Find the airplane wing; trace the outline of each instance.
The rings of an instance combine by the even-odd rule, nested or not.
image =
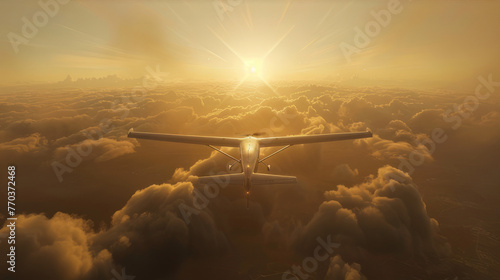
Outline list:
[[[313,143],[346,140],[352,139],[367,138],[372,137],[372,131],[367,131],[365,132],[358,132],[336,133],[329,134],[309,135],[287,136],[279,137],[275,137],[263,138],[259,139],[260,145],[262,147],[280,146]]]
[[[201,136],[184,135],[174,134],[153,133],[139,132],[135,132],[131,128],[128,133],[128,137],[131,138],[145,139],[163,141],[184,143],[193,144],[212,145],[216,146],[235,147],[239,147],[240,143],[242,139],[240,138],[223,137]]]

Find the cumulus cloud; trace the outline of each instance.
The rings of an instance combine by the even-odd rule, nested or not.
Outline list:
[[[42,214],[20,215],[16,223],[16,239],[19,244],[16,254],[20,256],[17,266],[22,268],[17,273],[22,277],[37,275],[46,279],[102,279],[109,276],[112,270],[117,270],[117,267],[125,267],[130,275],[138,275],[142,278],[147,277],[162,277],[175,275],[181,264],[188,258],[201,258],[216,257],[228,250],[228,242],[225,236],[217,227],[210,211],[198,210],[193,203],[193,186],[189,183],[153,185],[135,193],[123,208],[119,210],[113,215],[110,227],[97,232],[93,230],[92,222],[60,212],[49,218]],[[9,228],[3,227],[0,234],[8,234]]]
[[[357,263],[347,264],[349,263],[344,262],[340,255],[335,255],[331,260],[328,269],[327,273],[325,276],[324,280],[364,280],[368,279],[361,273],[361,266]]]
[[[38,152],[42,149],[47,145],[48,141],[38,133],[35,133],[26,137],[17,138],[11,141],[0,144],[0,152],[10,152],[18,154],[34,153]]]
[[[419,142],[413,142],[417,144],[411,144],[407,142],[400,141],[396,142],[390,140],[386,140],[379,137],[380,136],[375,135],[372,139],[364,140],[365,143],[371,144],[370,148],[372,151],[372,156],[384,160],[391,159],[395,159],[403,157],[408,159],[412,153],[418,155],[420,161],[425,162],[425,161],[429,162],[433,160],[432,156],[429,150],[429,148]]]
[[[377,176],[373,176],[367,182],[348,188],[339,184],[336,189],[326,192],[325,197],[326,201],[321,204],[311,220],[305,225],[296,229],[294,240],[294,246],[300,253],[310,252],[315,244],[317,236],[330,237],[344,246],[340,248],[341,255],[356,261],[362,265],[373,261],[365,252],[373,254],[385,254],[415,260],[422,263],[431,263],[451,254],[450,246],[439,236],[437,222],[428,216],[424,203],[410,176],[394,167],[386,166],[379,169]]]
[[[91,222],[59,212],[49,219],[44,214],[39,214],[19,215],[16,224],[16,242],[17,268],[16,275],[23,279],[36,275],[45,279],[86,279],[86,275],[92,274],[106,267],[110,270],[112,260],[109,252],[105,249],[98,252],[92,252],[90,239],[96,234],[93,232]],[[7,227],[3,227],[0,231],[0,233],[5,234],[9,232]]]
[[[353,170],[348,164],[338,164],[333,170],[333,179],[337,184],[344,185],[350,185],[354,183],[357,178],[360,172],[356,169]]]
[[[168,184],[158,185],[153,185],[134,194],[123,208],[113,214],[110,228],[94,237],[94,246],[100,248],[108,248],[116,262],[121,264],[134,275],[147,275],[152,278],[174,275],[181,263],[190,257],[203,258],[217,256],[228,249],[226,237],[217,227],[210,211],[198,210],[193,204],[193,184],[184,182],[173,185]],[[136,255],[142,256],[139,260]]]
[[[54,160],[63,162],[69,154],[77,152],[80,157],[86,160],[94,160],[97,162],[107,161],[121,156],[126,154],[135,153],[135,145],[131,141],[125,140],[116,140],[108,138],[99,138],[101,139],[94,140],[88,139],[76,144],[70,145],[63,147],[57,148],[54,153]]]
[[[8,128],[8,130],[19,135],[26,135],[26,134],[39,132],[40,133],[49,139],[56,139],[59,137],[70,134],[85,128],[93,124],[91,119],[87,114],[77,115],[77,116],[53,118],[34,119],[20,120],[12,123]]]

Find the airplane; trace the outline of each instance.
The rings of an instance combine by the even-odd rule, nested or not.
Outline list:
[[[264,161],[293,145],[335,141],[355,139],[372,137],[372,131],[339,133],[308,135],[283,136],[279,137],[254,137],[256,134],[241,138],[229,137],[203,136],[157,133],[135,132],[132,127],[128,132],[127,137],[132,138],[153,140],[193,144],[206,145],[211,148],[234,160],[229,166],[229,171],[238,163],[241,167],[241,172],[221,175],[207,176],[199,177],[198,182],[206,184],[215,180],[219,181],[229,182],[233,184],[243,185],[246,192],[247,208],[249,207],[249,201],[251,185],[287,184],[292,184],[297,183],[297,178],[293,176],[287,176],[259,173],[257,173],[258,165],[262,163],[266,166],[268,171],[270,171],[270,165],[265,165]],[[240,160],[232,156],[214,146],[229,147],[239,147],[240,153]],[[260,159],[259,160],[260,148],[282,146],[282,148]]]

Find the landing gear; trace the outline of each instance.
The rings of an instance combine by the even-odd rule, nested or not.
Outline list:
[[[262,162],[258,162],[264,165],[265,166],[267,167],[266,168],[269,172],[271,168],[271,165],[267,165],[266,164]]]
[[[286,149],[290,147],[292,145],[287,145],[278,150],[263,158],[258,161],[258,163],[261,163],[265,165],[268,171],[270,171],[271,166],[264,163],[262,162],[269,158]]]
[[[241,163],[239,162],[241,161],[237,161],[233,162],[233,163],[228,165],[229,170],[230,172],[233,168],[235,166]]]

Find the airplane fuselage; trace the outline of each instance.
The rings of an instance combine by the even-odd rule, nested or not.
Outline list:
[[[253,137],[248,137],[241,141],[240,146],[240,150],[241,162],[242,170],[245,176],[244,187],[248,196],[250,189],[251,175],[255,172],[257,172],[260,149],[259,143],[257,138]]]

